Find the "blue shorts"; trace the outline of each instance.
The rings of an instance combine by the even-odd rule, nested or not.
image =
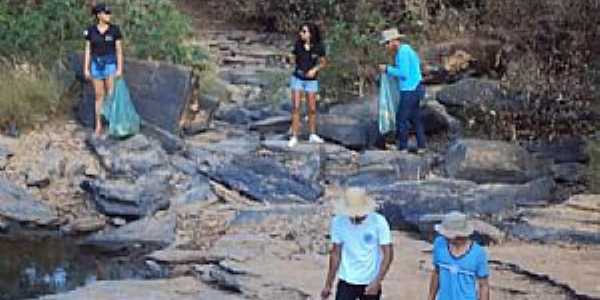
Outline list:
[[[317,93],[319,89],[319,84],[318,80],[304,80],[300,79],[295,76],[292,75],[290,81],[290,86],[293,92],[294,91],[301,91],[311,93]]]
[[[97,80],[103,80],[115,75],[117,71],[117,66],[113,63],[105,64],[104,68],[102,69],[98,67],[97,63],[92,60],[91,65],[91,69],[90,71],[92,79]]]

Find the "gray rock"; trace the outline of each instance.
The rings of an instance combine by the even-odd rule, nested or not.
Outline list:
[[[143,175],[157,169],[166,168],[168,164],[167,154],[156,141],[151,140],[143,135],[137,135],[123,141],[117,141],[109,139],[88,139],[88,144],[99,158],[102,165],[112,176],[132,176],[134,177]]]
[[[383,138],[379,133],[378,126],[375,120],[361,120],[354,117],[349,117],[345,115],[319,115],[319,122],[317,130],[319,135],[325,139],[345,146],[351,149],[360,150],[374,147],[383,143]]]
[[[461,122],[447,112],[446,108],[437,101],[429,101],[422,107],[421,116],[426,134],[429,135],[444,133],[448,133],[452,139],[461,135],[463,130]]]
[[[180,136],[169,131],[161,128],[147,121],[143,121],[141,129],[142,134],[152,138],[159,142],[162,147],[167,153],[171,154],[179,151],[184,148],[184,141]]]
[[[262,120],[251,123],[249,127],[251,131],[252,130],[257,131],[263,134],[283,134],[287,133],[290,129],[291,123],[291,115],[284,115],[282,116],[276,116],[272,117]]]
[[[73,220],[68,224],[60,229],[65,232],[71,234],[87,233],[92,232],[98,231],[102,229],[106,226],[106,220],[102,218],[96,217],[83,217],[81,218],[77,218]]]
[[[583,163],[587,163],[590,158],[587,148],[588,144],[584,138],[580,136],[562,137],[552,141],[535,141],[524,143],[525,148],[532,153],[541,158],[548,159],[552,159],[556,163],[571,163],[576,162]]]
[[[174,169],[189,176],[193,176],[199,173],[198,172],[195,162],[184,157],[179,155],[175,155],[170,158],[170,162]]]
[[[213,143],[208,143],[197,145],[188,145],[187,149],[184,152],[184,157],[194,162],[196,165],[199,171],[207,172],[228,163],[233,159],[239,156],[247,155],[256,152],[259,148],[260,142],[258,137],[249,135],[250,136],[236,137]]]
[[[498,82],[472,78],[468,78],[448,86],[437,93],[437,100],[442,104],[449,107],[459,108],[466,107],[474,107],[482,105],[486,106],[491,105],[495,107],[499,105],[508,104],[509,100],[503,93]]]
[[[198,264],[205,264],[218,263],[224,258],[213,256],[201,251],[191,250],[180,250],[172,248],[166,248],[168,249],[159,250],[152,253],[146,256],[147,258],[161,263],[176,264],[189,264],[193,263]]]
[[[138,244],[147,245],[155,247],[166,247],[170,245],[175,241],[176,217],[174,214],[166,214],[165,216],[155,217],[149,217],[133,222],[121,227],[105,232],[100,232],[93,235],[83,241],[81,245],[91,246],[110,251],[116,251],[135,246]]]
[[[32,166],[27,171],[25,176],[26,178],[26,183],[28,187],[36,187],[43,188],[47,187],[50,183],[50,176],[47,170],[38,167]]]
[[[9,148],[3,145],[0,145],[0,170],[4,170],[5,169],[7,165],[9,160],[14,154]]]
[[[236,275],[229,273],[218,266],[214,265],[210,265],[202,269],[199,278],[204,282],[211,285],[216,285],[219,289],[229,291],[241,293],[242,291],[242,286]]]
[[[471,215],[480,214],[499,214],[508,213],[515,210],[517,206],[550,201],[555,183],[550,179],[544,178],[525,184],[518,185],[502,184],[478,185],[474,182],[442,179],[419,181],[403,181],[383,186],[364,186],[380,204],[380,210],[386,217],[392,226],[396,228],[415,228],[419,223],[420,218],[424,215],[433,214],[445,214],[455,209]]]
[[[19,222],[30,223],[37,225],[48,226],[57,224],[58,220],[57,212],[47,204],[33,197],[23,189],[0,177],[0,216],[7,219]]]
[[[172,205],[178,207],[192,204],[209,200],[215,196],[210,185],[208,178],[207,178],[198,174],[192,181],[189,189],[182,192],[178,195],[173,198]]]
[[[472,139],[465,139],[463,140],[458,140],[449,147],[444,168],[447,175],[454,178],[474,181],[478,183],[524,183],[540,177],[550,175],[550,171],[547,165],[543,161],[535,159],[524,149],[517,145],[512,144],[500,141],[491,141]]]
[[[598,220],[600,220],[600,196],[596,195],[575,195],[565,202],[559,205],[544,207],[525,208],[519,211],[514,217],[506,219],[501,225],[514,236],[529,241],[534,241],[546,243],[589,244],[600,245],[600,232],[598,229]]]
[[[559,183],[574,184],[580,184],[585,182],[587,167],[586,165],[579,163],[563,163],[561,164],[556,164],[551,167],[552,171],[554,175],[554,179]]]
[[[293,174],[302,178],[313,181],[325,180],[332,181],[338,181],[356,172],[358,166],[355,161],[356,153],[344,147],[332,143],[316,144],[307,143],[302,141],[293,148],[288,147],[287,140],[266,140],[261,143],[263,148],[274,153],[272,157],[284,165]]]
[[[238,158],[230,164],[221,166],[209,172],[209,176],[212,179],[257,201],[268,203],[314,202],[323,194],[323,189],[318,183],[309,181],[298,176],[293,175],[279,163],[275,161],[256,157],[247,156]]]
[[[166,177],[152,174],[141,177],[133,182],[122,180],[84,180],[81,184],[82,189],[88,192],[97,206],[100,212],[108,216],[120,216],[132,218],[140,218],[145,216],[154,214],[158,210],[169,208],[170,188]]]
[[[104,300],[126,299],[131,300],[189,300],[208,299],[231,300],[242,300],[243,298],[239,296],[235,296],[224,292],[208,288],[200,282],[191,277],[178,277],[180,278],[157,280],[131,280],[109,281],[98,281],[72,291],[63,294],[43,296],[39,300],[79,300],[83,299]]]
[[[179,132],[179,123],[192,91],[191,76],[191,68],[162,62],[139,60],[132,58],[128,58],[125,63],[125,78],[136,110],[143,120],[167,131],[173,133]],[[82,68],[83,57],[80,53],[69,56],[70,69],[75,72],[83,87],[83,97],[79,104],[79,117],[82,123],[89,127],[93,126],[95,117],[94,112],[94,94],[91,84],[84,80],[82,74]]]

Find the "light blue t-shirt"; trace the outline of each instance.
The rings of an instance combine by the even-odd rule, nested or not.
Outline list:
[[[362,223],[358,224],[353,224],[348,216],[335,216],[332,221],[331,228],[331,239],[334,244],[341,245],[341,260],[338,272],[338,277],[348,283],[358,285],[368,285],[377,277],[383,257],[381,247],[381,245],[390,245],[392,242],[390,228],[386,218],[377,213],[370,213]]]
[[[407,44],[402,44],[397,51],[395,58],[395,66],[387,66],[387,73],[398,78],[400,91],[414,91],[419,85],[422,79],[420,60],[418,54]]]
[[[434,267],[439,271],[439,287],[437,300],[477,300],[477,279],[486,278],[489,276],[488,262],[488,257],[485,249],[475,242],[472,242],[471,248],[461,257],[455,257],[450,253],[447,238],[439,236],[434,240],[433,253],[433,261]]]

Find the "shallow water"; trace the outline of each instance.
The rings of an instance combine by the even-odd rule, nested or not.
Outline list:
[[[144,265],[143,260],[133,259],[129,256],[102,255],[86,248],[79,247],[74,240],[55,237],[32,238],[23,236],[17,237],[0,235],[0,300],[10,300],[25,299],[47,294],[53,294],[65,292],[98,280],[109,280],[139,278],[155,278],[161,275],[155,274]]]

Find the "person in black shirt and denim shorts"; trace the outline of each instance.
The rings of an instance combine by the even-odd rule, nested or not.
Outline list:
[[[105,4],[96,4],[92,11],[96,18],[96,23],[85,30],[84,34],[86,39],[84,65],[84,75],[87,80],[91,80],[93,84],[95,92],[95,110],[96,116],[95,135],[98,136],[102,133],[102,126],[101,111],[103,102],[105,95],[111,93],[113,88],[114,78],[123,76],[123,64],[122,35],[119,27],[111,23],[111,9]]]
[[[293,106],[292,117],[292,135],[288,143],[289,147],[295,146],[298,142],[298,137],[300,129],[300,106],[302,99],[302,95],[305,94],[308,102],[308,111],[310,134],[309,141],[312,143],[323,143],[323,140],[316,134],[316,116],[317,110],[316,97],[319,87],[319,83],[317,77],[320,70],[326,65],[325,50],[321,40],[320,32],[317,26],[311,23],[304,23],[300,28],[299,37],[294,46],[292,53],[295,58],[295,69],[291,77],[290,82],[292,93],[292,102]]]

